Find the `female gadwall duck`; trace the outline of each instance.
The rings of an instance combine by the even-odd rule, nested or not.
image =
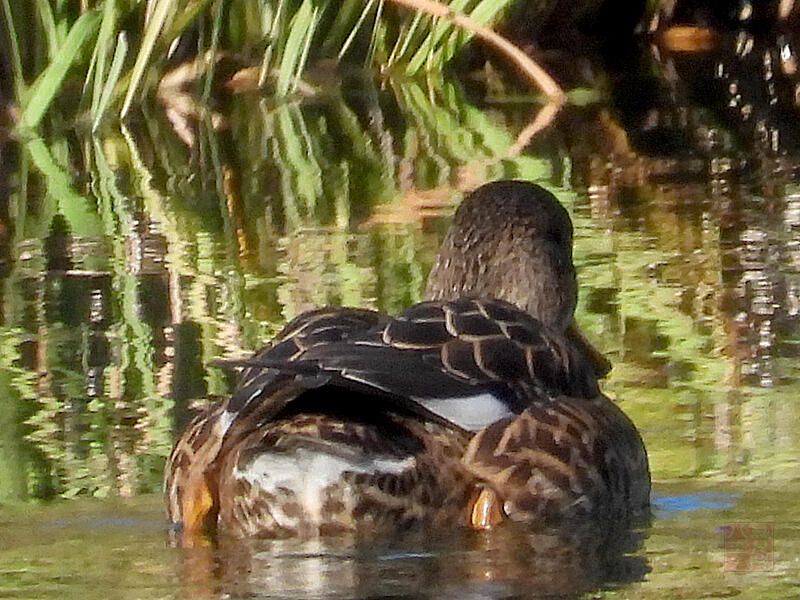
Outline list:
[[[248,360],[232,361],[244,371],[231,397],[218,402],[191,423],[178,440],[166,467],[165,488],[168,516],[186,545],[210,535],[282,537],[396,531],[411,527],[445,527],[459,524],[485,529],[507,519],[554,525],[567,519],[628,519],[648,506],[650,483],[646,453],[638,432],[623,412],[599,391],[597,380],[608,368],[602,359],[576,331],[572,323],[577,291],[572,255],[572,226],[567,212],[549,192],[529,182],[503,181],[485,184],[461,203],[429,277],[426,300],[394,316],[355,308],[324,308],[295,317],[271,343]]]

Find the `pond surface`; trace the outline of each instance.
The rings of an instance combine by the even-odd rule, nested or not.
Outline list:
[[[343,541],[316,542],[262,541],[180,551],[167,546],[160,496],[149,495],[130,500],[81,500],[1,509],[0,518],[4,543],[0,551],[0,596],[11,598],[133,598],[528,598],[543,597],[637,598],[795,598],[800,584],[800,526],[795,519],[797,486],[686,482],[655,485],[653,524],[609,545],[598,542],[597,532],[571,532],[571,536],[506,528],[490,533],[455,533],[445,539],[397,540],[356,548]]]
[[[647,121],[602,100],[565,109],[556,124],[519,152],[516,139],[539,106],[523,98],[472,105],[449,82],[395,82],[376,89],[359,80],[306,100],[276,106],[255,95],[229,98],[214,118],[198,121],[168,104],[150,104],[128,125],[110,124],[94,135],[53,117],[46,137],[8,140],[0,144],[0,391],[0,596],[17,598],[328,597],[524,598],[542,595],[637,598],[778,598],[800,596],[800,521],[797,517],[800,377],[800,198],[796,148],[779,143],[798,121],[763,116],[762,127],[723,120],[710,101],[701,109],[684,102],[652,108]],[[321,544],[251,542],[182,552],[168,546],[159,490],[163,465],[175,436],[197,406],[229,391],[232,377],[211,362],[252,352],[298,312],[330,303],[372,307],[392,312],[420,299],[424,280],[453,209],[464,191],[490,179],[532,179],[552,190],[570,211],[576,226],[575,254],[581,288],[577,321],[615,365],[603,388],[635,421],[648,447],[655,486],[653,520],[631,533],[526,531],[510,526],[489,534],[457,532],[442,539],[389,540],[364,549],[339,541]],[[681,149],[654,143],[667,135],[653,123],[681,125],[669,115],[683,115],[683,133],[707,133]]]

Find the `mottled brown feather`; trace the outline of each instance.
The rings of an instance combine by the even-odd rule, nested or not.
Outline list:
[[[463,459],[468,469],[479,478],[488,482],[505,501],[504,510],[510,518],[520,520],[548,520],[570,518],[580,515],[589,515],[606,518],[628,516],[646,508],[649,502],[649,473],[646,455],[642,441],[634,426],[619,408],[602,395],[588,401],[577,401],[573,398],[559,397],[546,402],[537,402],[518,416],[500,421],[477,433],[470,442]]]

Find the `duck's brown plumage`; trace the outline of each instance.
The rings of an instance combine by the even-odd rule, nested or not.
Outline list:
[[[571,259],[571,225],[566,212],[547,191],[524,182],[494,182],[472,193],[459,209],[428,281],[427,300],[391,317],[372,310],[329,307],[296,317],[270,344],[251,359],[235,363],[245,369],[233,395],[211,407],[184,431],[170,457],[164,482],[171,522],[182,524],[184,544],[208,529],[235,535],[295,536],[346,532],[367,533],[417,526],[471,525],[490,526],[504,518],[550,522],[573,517],[627,517],[648,506],[649,475],[643,443],[630,420],[598,390],[597,377],[607,366],[574,329],[575,277]]]

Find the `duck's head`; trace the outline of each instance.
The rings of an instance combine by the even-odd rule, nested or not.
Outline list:
[[[447,233],[428,279],[426,297],[431,300],[451,300],[461,297],[488,297],[504,300],[525,310],[551,328],[563,331],[571,324],[577,297],[575,270],[572,261],[572,226],[568,213],[551,193],[532,183],[520,181],[497,181],[482,186],[468,195],[462,202]]]

